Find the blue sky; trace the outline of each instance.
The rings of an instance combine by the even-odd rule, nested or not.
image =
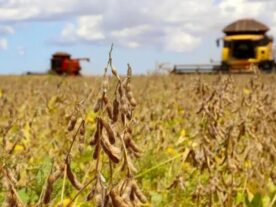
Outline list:
[[[83,73],[88,75],[101,74],[106,63],[109,48],[112,42],[115,46],[113,54],[114,64],[121,73],[125,71],[127,62],[132,65],[135,73],[145,73],[154,69],[156,63],[166,62],[171,64],[188,63],[207,63],[211,60],[220,61],[220,49],[216,47],[215,40],[223,35],[220,30],[229,23],[240,18],[249,17],[258,19],[271,27],[270,35],[276,34],[276,2],[272,0],[161,0],[142,0],[138,1],[118,0],[50,0],[46,1],[38,0],[0,0],[0,74],[21,74],[27,71],[43,72],[49,70],[51,54],[57,51],[67,51],[75,57],[90,57],[91,63],[82,63]]]

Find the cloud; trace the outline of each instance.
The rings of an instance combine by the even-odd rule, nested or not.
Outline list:
[[[96,43],[101,44],[114,42],[116,45],[129,48],[150,47],[176,52],[185,52],[190,51],[198,47],[201,40],[200,34],[207,30],[205,25],[214,25],[213,23],[207,24],[209,14],[210,10],[214,10],[217,8],[212,8],[212,1],[207,0],[203,2],[199,0],[181,2],[180,0],[173,0],[173,2],[162,0],[143,1],[143,3],[131,2],[124,0],[119,1],[109,1],[101,15],[88,15],[77,17],[76,23],[69,22],[62,30],[60,37],[62,44],[73,44],[87,42],[92,44]],[[201,20],[198,16],[198,12],[204,13],[206,23],[202,25]],[[196,9],[190,9],[191,6]]]
[[[151,26],[149,25],[139,25],[137,26],[126,28],[119,30],[115,30],[111,32],[111,35],[116,38],[127,38],[131,37],[135,36],[134,37],[144,33],[150,30],[151,28]]]
[[[106,0],[101,1],[99,0],[82,0],[81,2],[78,0],[49,0],[45,1],[37,0],[7,0],[3,1],[0,1],[0,22],[8,22],[10,23],[24,21],[53,21],[67,18],[77,16],[94,13],[100,13],[100,11],[104,9]]]
[[[18,46],[17,48],[17,52],[19,56],[25,56],[26,52],[26,51],[25,47],[21,46]]]
[[[138,1],[120,0],[49,0],[45,1],[37,0],[0,0],[0,23],[11,24],[27,21],[53,21],[62,20],[66,22],[55,42],[63,45],[78,44],[109,44],[113,42],[118,46],[130,48],[149,47],[175,52],[188,52],[196,49],[201,43],[203,38],[209,35],[221,35],[221,30],[226,24],[239,18],[250,17],[256,18],[272,26],[272,31],[276,31],[276,2],[272,0],[169,0],[142,0]]]
[[[229,16],[232,18],[239,18],[245,16],[250,15],[250,17],[254,17],[258,18],[259,17],[267,11],[267,6],[268,1],[256,0],[251,1],[247,0],[223,0],[219,6],[221,13],[223,17],[227,17]]]
[[[8,47],[8,43],[7,39],[1,38],[0,39],[0,49],[2,50],[6,50]]]
[[[13,27],[5,25],[6,26],[0,26],[0,35],[4,35],[13,34],[15,32],[13,28]]]
[[[0,8],[0,16],[1,22],[11,22],[22,21],[27,20],[34,16],[39,14],[39,10],[36,8],[27,8],[23,10],[24,9],[16,8]]]
[[[188,52],[192,51],[197,47],[199,46],[201,42],[201,38],[190,35],[192,34],[187,33],[184,31],[174,31],[173,33],[170,31],[168,31],[166,36],[165,37],[165,42],[164,46],[165,50],[172,52]]]
[[[75,24],[69,23],[63,30],[61,34],[64,43],[78,43],[87,42],[103,44],[113,42],[117,45],[130,48],[145,47],[152,47],[173,52],[190,52],[197,48],[201,43],[203,38],[212,33],[218,35],[226,24],[239,18],[249,17],[258,18],[263,17],[265,13],[272,14],[274,11],[272,6],[276,7],[276,3],[272,1],[227,0],[218,1],[208,0],[173,0],[169,1],[165,0],[153,0],[149,1],[143,0],[138,3],[125,0],[110,1],[104,5],[107,5],[102,12],[100,19],[95,19],[96,15],[89,15],[77,17],[77,21]]]
[[[100,41],[105,39],[105,35],[103,34],[99,28],[99,26],[102,20],[102,16],[101,15],[98,15],[94,16],[83,16],[79,18],[77,24],[75,25],[70,23],[66,24],[64,28],[61,33],[61,38],[57,41],[63,44],[69,43],[73,43],[80,40],[85,41],[93,42]]]

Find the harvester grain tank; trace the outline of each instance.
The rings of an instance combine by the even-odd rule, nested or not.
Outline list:
[[[69,75],[79,75],[80,73],[81,68],[80,61],[88,61],[89,63],[90,59],[88,58],[80,58],[72,59],[70,54],[63,52],[58,52],[54,54],[53,55],[51,61],[51,71],[55,73],[60,75],[64,74]]]
[[[258,66],[261,70],[266,71],[270,71],[274,68],[273,45],[273,38],[267,35],[269,28],[264,24],[253,19],[243,19],[232,23],[224,28],[223,33],[224,31],[222,54],[221,70],[224,70],[232,72],[252,72],[252,65]]]

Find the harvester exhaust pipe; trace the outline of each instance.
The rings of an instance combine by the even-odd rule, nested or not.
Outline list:
[[[90,58],[78,58],[75,60],[81,61],[85,61],[90,62]]]
[[[223,38],[219,38],[217,39],[216,40],[216,46],[219,47],[220,47],[220,44],[222,40],[223,42]]]

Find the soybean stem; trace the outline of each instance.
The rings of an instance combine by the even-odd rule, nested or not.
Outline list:
[[[171,158],[156,165],[143,172],[142,172],[135,176],[135,178],[139,178],[145,175],[154,170],[159,168],[160,167],[177,159],[182,156],[183,156],[183,157],[185,161],[190,151],[190,149],[186,149],[183,153],[177,155]]]

